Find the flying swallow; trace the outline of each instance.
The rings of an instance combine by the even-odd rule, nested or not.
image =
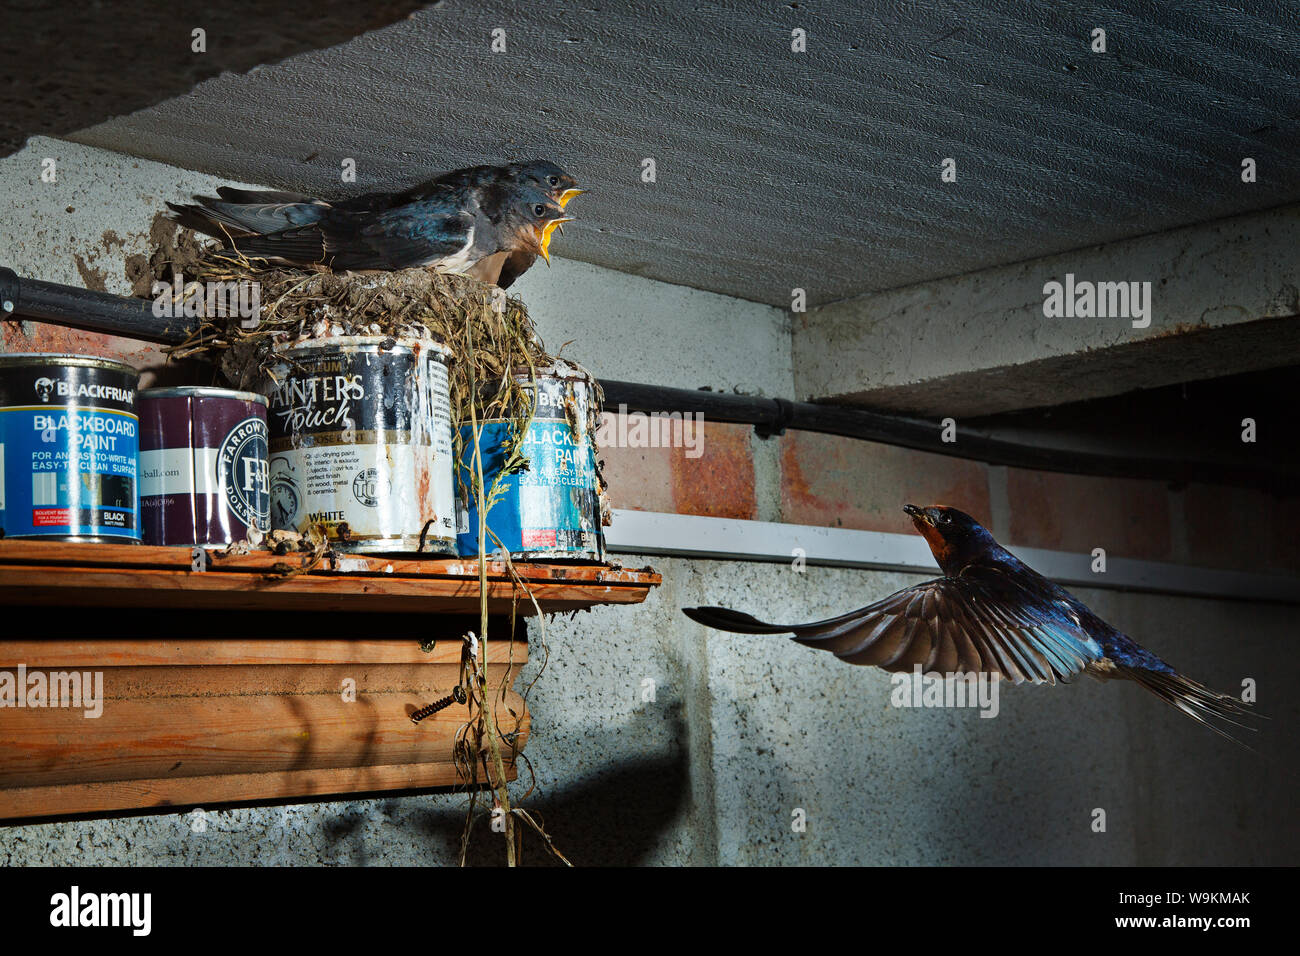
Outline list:
[[[831,651],[847,663],[877,666],[892,672],[912,672],[917,664],[927,673],[997,675],[1016,684],[1070,682],[1082,672],[1097,679],[1130,679],[1182,712],[1240,744],[1216,722],[1245,727],[1238,719],[1253,713],[1238,699],[1213,691],[1182,674],[1099,617],[1066,590],[1043,577],[998,544],[987,529],[958,509],[940,506],[923,508],[908,504],[904,509],[928,544],[944,576],[902,590],[872,604],[828,620],[796,625],[770,625],[742,612],[718,607],[686,608],[683,613],[695,621],[717,629],[748,634],[792,634],[795,642]]]
[[[491,282],[513,261],[506,285],[540,255],[549,263],[549,245],[555,228],[572,219],[562,211],[569,201],[581,192],[573,178],[552,163],[540,162],[458,170],[399,193],[376,192],[335,202],[287,191],[255,191],[221,186],[218,197],[196,196],[197,205],[170,205],[179,223],[225,240],[240,253],[295,265],[323,264],[336,269],[400,269],[418,266],[471,274]],[[495,271],[480,267],[486,259],[497,262]]]

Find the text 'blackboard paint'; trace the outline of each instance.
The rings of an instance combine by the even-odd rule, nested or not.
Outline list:
[[[34,353],[0,355],[0,524],[5,536],[63,540],[138,543],[140,538],[137,479],[139,426],[136,410],[137,371],[124,364],[91,356]]]
[[[496,485],[498,494],[487,510],[485,550],[490,553],[501,547],[520,560],[566,560],[604,562],[605,544],[593,428],[597,399],[594,383],[584,370],[560,360],[553,367],[537,370],[535,383],[522,375],[518,380],[527,395],[534,396],[532,420],[526,423],[497,420],[482,421],[480,442],[485,495]],[[457,470],[459,518],[458,546],[461,557],[478,554],[478,512],[474,481],[474,447],[472,423],[460,422],[461,456]],[[525,469],[500,477],[515,433],[522,429],[518,452],[529,461]]]

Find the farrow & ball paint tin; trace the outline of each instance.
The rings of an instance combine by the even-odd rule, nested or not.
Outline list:
[[[264,533],[270,530],[270,494],[266,398],[253,393],[203,387],[145,389],[139,395],[141,431],[140,474],[142,541],[147,544],[220,547],[247,539],[250,528]]]

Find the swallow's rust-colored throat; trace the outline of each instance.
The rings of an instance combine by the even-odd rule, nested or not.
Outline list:
[[[904,509],[911,519],[918,532],[926,541],[940,566],[945,567],[953,553],[950,545],[930,519],[924,510],[908,504]]]

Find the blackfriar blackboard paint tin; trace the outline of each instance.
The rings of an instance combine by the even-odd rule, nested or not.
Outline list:
[[[136,407],[138,372],[126,364],[91,356],[34,353],[0,355],[0,525],[6,537],[125,543],[139,543],[137,470],[139,429]]]
[[[350,336],[314,340],[281,349],[269,406],[271,502],[272,527],[303,532],[313,525],[323,525],[332,546],[340,550],[371,553],[455,554],[455,525],[447,348],[434,341],[376,336]]]
[[[487,508],[486,552],[502,547],[519,560],[566,560],[603,562],[606,556],[593,430],[596,398],[593,382],[583,370],[562,361],[552,367],[537,370],[534,382],[521,376],[519,383],[534,400],[534,413],[523,434],[520,449],[529,466],[501,479],[500,497]],[[460,556],[478,555],[478,502],[473,490],[473,424],[460,422],[461,455],[457,470],[459,518],[457,543]],[[503,420],[481,422],[482,467],[486,494],[503,467],[513,431],[519,426]]]
[[[191,545],[219,547],[247,539],[250,528],[264,533],[270,530],[270,494],[266,398],[257,394],[209,387],[149,388],[138,393],[141,434],[140,467],[140,507],[143,543],[158,545]]]

